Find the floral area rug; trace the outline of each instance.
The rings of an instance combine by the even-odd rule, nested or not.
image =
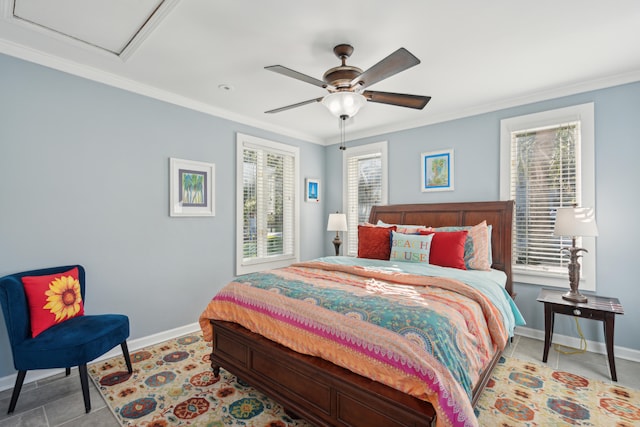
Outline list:
[[[280,405],[222,369],[218,379],[213,376],[210,361],[211,343],[205,342],[200,334],[193,334],[155,345],[130,354],[134,373],[129,375],[122,355],[88,366],[88,372],[112,411],[123,426],[145,426],[154,427],[177,426],[204,426],[211,427],[234,426],[259,427],[310,427],[308,423],[288,417]]]
[[[124,426],[170,427],[177,426],[312,427],[307,422],[290,418],[280,405],[222,369],[219,379],[212,376],[209,356],[212,346],[203,340],[201,334],[191,334],[131,353],[134,372],[130,375],[121,356],[97,363],[89,366],[89,374],[118,420]],[[476,412],[480,426],[503,427],[568,426],[610,426],[623,427],[640,426],[640,391],[609,384],[512,358],[501,358],[476,407]]]
[[[623,427],[640,426],[640,391],[587,378],[566,372],[556,371],[545,366],[512,358],[502,358],[493,373],[476,406],[476,413],[481,426],[511,427],[556,426],[607,426]]]

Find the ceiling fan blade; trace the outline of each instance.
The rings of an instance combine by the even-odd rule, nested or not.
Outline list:
[[[287,110],[302,106],[308,104],[316,102],[320,102],[325,97],[319,97],[321,98],[317,98],[304,101],[294,104],[267,111],[264,113],[269,114],[276,113]]]
[[[404,48],[400,48],[355,78],[350,83],[351,88],[360,83],[361,87],[367,87],[389,77],[407,69],[420,63],[420,60]]]
[[[324,88],[328,88],[328,84],[320,80],[301,73],[280,65],[266,66],[265,69],[296,79]]]
[[[431,96],[425,96],[405,94],[373,91],[365,91],[361,94],[370,102],[380,103],[417,109],[423,109],[430,100]]]

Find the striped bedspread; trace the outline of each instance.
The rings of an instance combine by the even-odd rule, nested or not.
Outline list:
[[[455,279],[423,276],[354,265],[342,265],[313,261],[274,270],[241,276],[223,288],[208,305],[200,317],[200,324],[206,340],[212,340],[211,318],[234,322],[298,352],[323,358],[356,373],[432,403],[437,413],[437,425],[442,426],[475,426],[477,422],[470,401],[471,392],[483,369],[496,352],[504,348],[509,337],[499,310],[479,291]]]

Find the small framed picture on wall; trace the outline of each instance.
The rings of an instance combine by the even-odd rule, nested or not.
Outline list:
[[[215,216],[215,194],[214,190],[215,184],[215,165],[211,163],[170,158],[170,216],[174,217],[179,216]]]
[[[305,202],[320,202],[320,181],[317,179],[306,178],[305,183]]]
[[[450,191],[454,190],[454,154],[453,149],[448,149],[432,152],[425,152],[421,154],[421,192],[444,191]]]

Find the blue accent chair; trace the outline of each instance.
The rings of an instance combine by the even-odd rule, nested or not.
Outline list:
[[[86,307],[85,290],[85,270],[81,265],[72,265],[21,272],[0,278],[0,302],[5,320],[13,356],[14,367],[18,372],[8,411],[9,415],[14,411],[27,371],[39,369],[65,368],[66,375],[70,374],[70,367],[78,366],[86,413],[90,412],[91,407],[88,384],[87,363],[106,353],[117,345],[121,346],[129,374],[133,373],[126,341],[129,335],[129,320],[127,316],[118,314],[86,315],[71,318],[51,327],[32,339],[29,308],[21,277],[56,274],[68,271],[74,267],[78,267],[79,279],[83,303]]]

